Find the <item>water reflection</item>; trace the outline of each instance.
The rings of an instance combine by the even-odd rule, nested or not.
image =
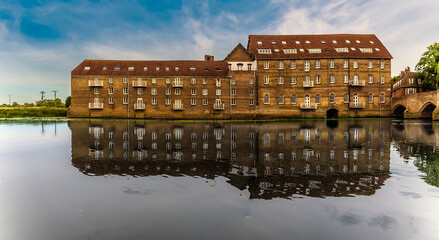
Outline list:
[[[364,195],[372,195],[381,187],[389,176],[390,152],[390,120],[346,121],[335,122],[317,121],[268,123],[246,123],[230,122],[208,123],[166,122],[121,121],[102,121],[70,121],[68,124],[72,132],[72,164],[84,174],[101,176],[111,174],[119,175],[142,176],[167,175],[174,176],[193,176],[212,179],[219,175],[229,179],[228,183],[241,190],[248,189],[251,198],[269,199],[278,197],[290,198],[300,194],[314,197]]]

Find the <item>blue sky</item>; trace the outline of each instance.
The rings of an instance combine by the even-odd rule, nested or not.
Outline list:
[[[33,102],[41,97],[39,92],[43,90],[47,92],[46,98],[53,98],[52,90],[58,90],[58,95],[63,101],[70,93],[70,71],[84,59],[158,59],[202,59],[205,54],[214,54],[217,59],[223,59],[239,41],[246,46],[248,34],[308,34],[331,33],[373,33],[377,35],[394,57],[392,64],[392,75],[396,75],[407,66],[414,67],[427,46],[439,40],[436,17],[439,10],[439,1],[435,0],[332,0],[285,1],[287,0],[199,1],[186,0],[178,1],[165,0],[157,1],[148,0],[138,1],[122,0],[118,1],[94,0],[62,1],[0,0],[0,104],[8,102],[8,95],[12,95],[12,101],[22,102]]]

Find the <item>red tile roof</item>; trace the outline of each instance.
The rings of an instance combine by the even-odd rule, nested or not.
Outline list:
[[[71,75],[98,75],[143,76],[207,76],[224,77],[228,75],[228,65],[226,61],[188,61],[184,60],[168,61],[135,61],[113,60],[85,60],[71,72]]]
[[[378,38],[373,34],[329,34],[327,35],[249,35],[248,44],[247,48],[250,53],[254,55],[256,59],[299,59],[322,58],[362,58],[385,59],[392,59],[391,55]],[[258,49],[270,49],[272,53],[266,54],[258,53]],[[283,49],[296,49],[297,53],[289,54],[285,54]],[[337,52],[335,48],[347,48],[348,52]],[[310,49],[320,49],[321,53],[310,53]],[[368,50],[372,52],[362,52],[360,48]]]

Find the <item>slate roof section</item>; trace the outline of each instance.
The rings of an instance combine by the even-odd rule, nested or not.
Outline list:
[[[326,58],[335,58],[374,59],[392,59],[392,56],[378,38],[373,34],[328,34],[324,35],[249,35],[247,50],[257,59],[303,59]],[[283,49],[296,49],[297,53],[287,54],[284,53]],[[270,49],[272,53],[264,54],[258,52],[258,49]],[[347,48],[349,52],[337,52],[335,48]],[[321,49],[321,53],[310,53],[308,49]],[[372,52],[361,52],[359,48],[370,48]]]
[[[118,60],[88,60],[86,59],[71,72],[71,75],[101,75],[124,76],[149,76],[153,77],[176,76],[203,76],[224,77],[228,76],[228,65],[226,61],[198,61],[186,60],[164,61],[140,61]]]

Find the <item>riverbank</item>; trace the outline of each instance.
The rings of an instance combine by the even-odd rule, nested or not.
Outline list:
[[[66,117],[68,108],[43,107],[3,107],[1,108],[0,109],[0,118],[6,118],[4,119],[15,118],[47,118],[62,117]]]

